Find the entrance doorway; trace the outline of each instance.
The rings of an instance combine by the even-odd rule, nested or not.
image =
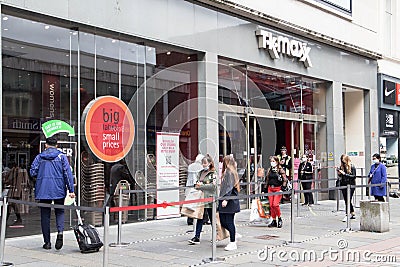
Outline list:
[[[221,109],[226,109],[226,105],[222,105],[220,111],[220,140],[219,138],[220,159],[221,163],[224,156],[232,154],[237,162],[238,173],[242,184],[241,194],[254,194],[261,193],[261,187],[260,182],[264,182],[264,177],[258,177],[257,172],[258,168],[265,168],[265,173],[270,166],[269,161],[269,157],[280,153],[280,149],[284,146],[287,150],[287,154],[291,157],[291,167],[289,171],[290,179],[297,179],[297,170],[300,163],[300,157],[305,152],[312,160],[315,153],[315,128],[313,123],[306,123],[301,119],[297,119],[282,113],[280,117],[269,114],[249,114],[226,112],[221,112]],[[251,199],[242,200],[243,207],[249,207]]]

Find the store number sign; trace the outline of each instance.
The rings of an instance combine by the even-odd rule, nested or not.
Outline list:
[[[117,98],[112,96],[104,96],[91,101],[85,109],[84,114],[84,122],[85,134],[87,142],[92,152],[100,159],[107,162],[115,162],[125,157],[130,150],[134,140],[134,121],[131,112],[124,102]]]

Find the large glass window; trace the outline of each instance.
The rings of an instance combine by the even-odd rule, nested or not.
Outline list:
[[[155,140],[157,131],[180,132],[181,184],[186,184],[186,165],[194,159],[198,152],[197,127],[197,107],[189,101],[197,97],[197,52],[176,48],[142,40],[140,44],[133,42],[131,37],[113,33],[109,33],[71,30],[69,22],[65,28],[53,25],[47,21],[35,21],[10,15],[2,14],[2,51],[3,97],[2,101],[3,125],[3,166],[8,168],[17,167],[29,172],[30,164],[43,147],[44,136],[41,130],[41,124],[52,119],[62,120],[70,124],[77,130],[84,110],[89,102],[98,97],[109,95],[122,99],[131,109],[135,122],[135,140],[131,152],[126,158],[130,172],[136,183],[131,185],[131,189],[148,188],[155,185],[155,161],[156,157]],[[62,141],[63,145],[73,149],[73,155],[70,159],[76,179],[76,188],[82,206],[96,206],[103,205],[105,192],[109,191],[111,169],[114,164],[103,162],[91,154],[85,142],[85,138],[69,137],[65,134],[59,134],[58,138]],[[153,218],[155,214],[150,211],[146,214],[142,211],[130,213],[126,220],[144,220]],[[131,205],[155,201],[154,195],[141,194],[131,198]],[[94,214],[86,214],[86,220],[96,226],[102,223],[101,216]],[[38,222],[38,213],[31,210],[24,217],[25,222]],[[33,234],[32,229],[21,230],[8,232],[8,236]],[[94,178],[99,178],[101,186],[94,189],[90,187]],[[32,199],[33,195],[33,182],[28,188],[27,199]],[[93,168],[100,168],[101,172],[96,172],[96,177],[92,177]],[[77,147],[78,141],[81,141],[81,147]],[[34,231],[41,231],[39,225]],[[4,185],[0,186],[8,186],[3,179]]]

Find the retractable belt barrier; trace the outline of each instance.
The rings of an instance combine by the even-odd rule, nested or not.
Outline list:
[[[352,185],[325,188],[321,188],[306,190],[298,190],[292,189],[289,191],[283,191],[271,193],[265,193],[245,195],[222,197],[214,198],[216,197],[205,198],[199,199],[170,202],[165,201],[161,203],[135,206],[125,206],[115,207],[106,207],[100,208],[79,206],[61,205],[32,202],[8,198],[3,195],[0,199],[2,203],[2,219],[0,259],[0,263],[3,263],[5,239],[6,218],[8,202],[12,203],[21,204],[38,207],[43,207],[64,209],[71,210],[81,210],[95,212],[100,212],[105,214],[104,219],[104,243],[105,245],[103,251],[103,266],[108,266],[108,258],[109,216],[110,212],[119,212],[131,210],[138,210],[160,208],[165,208],[169,206],[174,206],[186,204],[200,203],[209,202],[213,202],[213,246],[212,257],[206,261],[216,261],[215,252],[215,223],[216,201],[223,200],[242,199],[266,197],[276,195],[292,195],[291,208],[291,238],[290,242],[294,244],[294,202],[293,197],[295,194],[331,191],[337,191],[347,189],[349,199],[351,188],[367,188],[388,185],[391,183],[387,182],[388,183]],[[180,189],[191,188],[192,187],[175,187],[159,189],[131,190],[119,190],[123,194],[140,193],[175,190]],[[310,180],[295,180],[298,181],[323,181],[338,180],[335,178],[324,178],[326,179]],[[258,182],[250,182],[248,183],[241,183],[244,184],[262,184]],[[347,230],[350,229],[349,221],[347,218]],[[357,178],[365,178],[369,176],[357,176]],[[119,235],[122,229],[118,228]],[[399,182],[391,184],[400,184]],[[349,207],[346,212],[349,213]],[[348,200],[347,204],[350,204]]]

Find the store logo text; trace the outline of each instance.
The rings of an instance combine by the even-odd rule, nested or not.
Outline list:
[[[308,44],[295,40],[290,40],[289,38],[281,36],[275,36],[270,32],[263,30],[257,30],[256,35],[258,39],[258,47],[260,48],[267,49],[272,59],[280,59],[279,53],[283,53],[289,56],[299,58],[299,61],[304,63],[305,67],[312,67],[312,64],[309,55],[311,48],[306,45]]]

